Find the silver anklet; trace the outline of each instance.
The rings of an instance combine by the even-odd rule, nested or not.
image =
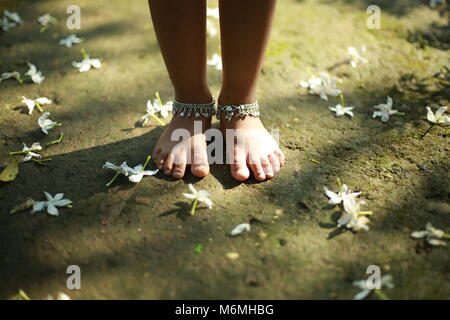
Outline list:
[[[217,106],[217,112],[216,116],[220,121],[223,111],[225,114],[225,120],[230,121],[235,113],[240,117],[250,116],[255,117],[259,117],[260,115],[259,105],[257,101],[254,103],[237,105]]]
[[[196,118],[203,117],[212,117],[216,112],[216,110],[214,98],[213,97],[211,103],[202,104],[186,103],[182,103],[174,99],[173,104],[173,112],[172,110],[174,116],[178,116],[182,118],[193,116]]]

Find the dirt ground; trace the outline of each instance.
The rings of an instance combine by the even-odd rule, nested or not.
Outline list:
[[[258,97],[267,127],[280,129],[280,144],[287,157],[287,164],[276,178],[260,184],[253,179],[241,184],[233,180],[226,165],[213,165],[209,176],[201,180],[189,176],[177,182],[160,173],[135,185],[122,178],[108,188],[104,184],[112,178],[112,172],[102,169],[103,162],[138,164],[145,160],[163,129],[153,121],[145,128],[134,126],[144,113],[146,101],[158,90],[164,100],[172,99],[172,91],[154,34],[146,1],[75,1],[82,9],[82,28],[76,32],[85,42],[72,48],[61,47],[57,41],[72,32],[65,27],[66,9],[74,1],[1,1],[0,8],[18,11],[27,23],[8,32],[0,33],[0,73],[15,70],[25,73],[27,62],[33,62],[46,77],[42,84],[20,84],[11,80],[0,83],[0,166],[6,165],[8,152],[22,150],[22,143],[49,142],[64,133],[64,141],[42,152],[53,160],[47,164],[23,163],[17,178],[13,182],[0,184],[0,298],[7,299],[22,289],[33,299],[41,299],[50,293],[65,292],[75,299],[351,299],[359,291],[351,282],[366,278],[366,268],[373,264],[394,277],[395,288],[384,292],[392,299],[450,299],[450,247],[430,248],[410,238],[411,231],[422,230],[427,222],[450,233],[449,130],[435,126],[423,140],[419,137],[428,127],[425,106],[450,105],[449,42],[447,17],[426,6],[426,1],[404,0],[279,1],[272,38],[259,84]],[[323,192],[324,185],[336,191],[336,177],[360,192],[373,212],[369,232],[356,233],[336,231],[339,209],[328,205]],[[297,83],[308,78],[308,70],[329,70],[338,77],[348,105],[356,105],[354,118],[337,118],[327,109],[340,101],[333,97],[328,102],[308,94]],[[27,211],[10,215],[10,209],[29,198],[44,200],[43,190],[53,194],[62,192],[74,202],[73,209],[60,209],[60,217],[54,217],[42,212],[32,215]],[[38,111],[29,116],[20,104],[21,96],[32,98],[47,96],[55,102],[45,108],[62,125],[44,136],[37,125]],[[189,183],[211,192],[214,208],[210,210],[200,207],[194,217],[189,215],[190,204],[182,195]],[[348,65],[333,66],[343,59],[347,47],[366,45],[369,63],[353,68]],[[386,101],[388,94],[394,99],[394,107],[406,115],[393,115],[387,124],[372,118],[373,106]],[[101,69],[79,74],[70,62],[81,60],[80,48],[104,61]],[[66,290],[67,265],[80,265],[82,274],[81,290]],[[366,7],[377,3],[382,9],[381,30],[368,30]],[[36,20],[38,16],[47,12],[58,18],[60,23],[41,34]],[[251,222],[251,231],[235,238],[227,235],[238,223]],[[211,68],[208,79],[216,97],[220,88],[221,73]],[[209,40],[209,56],[218,51],[218,38]],[[226,258],[227,252],[237,252],[240,256],[236,261]],[[199,243],[204,247],[200,254],[194,251]]]

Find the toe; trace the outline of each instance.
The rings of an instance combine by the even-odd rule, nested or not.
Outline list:
[[[176,179],[180,179],[184,177],[186,166],[186,161],[187,160],[183,159],[179,161],[177,161],[174,165],[173,170],[172,177]]]
[[[194,176],[201,178],[205,177],[209,172],[209,167],[207,154],[206,149],[206,145],[203,146],[198,150],[194,147],[193,161],[191,165],[191,171]]]
[[[243,181],[249,178],[250,174],[250,172],[247,166],[246,161],[246,151],[238,146],[237,145],[234,151],[234,157],[230,166],[231,168],[231,173],[234,178],[239,181]]]
[[[164,174],[168,176],[172,175],[173,169],[174,156],[171,152],[166,158],[163,164],[163,168]]]
[[[280,167],[284,165],[285,161],[285,156],[283,152],[279,149],[275,151],[275,154],[278,158],[279,159]]]
[[[239,181],[244,181],[249,178],[250,172],[246,164],[244,163],[239,163],[235,164],[231,164],[231,173],[234,178]]]
[[[272,168],[274,172],[274,174],[278,173],[280,169],[280,162],[278,156],[276,156],[273,152],[271,155],[270,153],[268,157],[271,164]]]
[[[206,163],[199,164],[195,164],[191,165],[191,171],[194,176],[201,178],[205,177],[209,172],[209,165],[206,161]]]
[[[264,170],[260,162],[258,161],[251,161],[250,163],[250,167],[254,175],[256,180],[260,181],[264,181],[266,177]]]
[[[163,170],[163,166],[166,158],[167,156],[167,154],[159,153],[153,158],[155,164],[159,170]]]
[[[263,156],[261,160],[261,165],[264,171],[265,176],[269,179],[273,177],[274,175],[273,169],[268,157],[269,156]]]

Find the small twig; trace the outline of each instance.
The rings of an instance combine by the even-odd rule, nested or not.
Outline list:
[[[432,123],[428,129],[422,134],[421,139],[423,139],[428,132],[436,125],[436,123]]]

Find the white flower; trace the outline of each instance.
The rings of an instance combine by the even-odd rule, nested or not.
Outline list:
[[[18,24],[23,24],[23,21],[17,12],[11,12],[7,10],[4,11],[4,16],[8,18],[10,20]]]
[[[435,8],[437,5],[441,4],[445,4],[446,0],[430,0],[430,6],[431,8]]]
[[[154,99],[153,102],[150,100],[147,101],[146,110],[146,115],[145,115],[141,118],[144,119],[144,125],[149,119],[149,117],[157,113],[160,113],[161,117],[165,118],[166,117],[167,117],[172,110],[173,106],[173,102],[169,101],[165,104],[161,105],[161,103],[159,99]]]
[[[56,297],[56,300],[71,300],[70,296],[63,292],[59,292]],[[48,295],[47,296],[46,300],[55,300],[53,296],[50,294]]]
[[[44,193],[47,199],[47,201],[43,201],[37,202],[33,205],[33,210],[30,212],[33,213],[40,211],[47,207],[47,211],[50,215],[57,216],[59,215],[58,209],[55,207],[61,207],[66,206],[72,203],[72,201],[67,199],[63,199],[64,195],[63,193],[59,193],[54,196],[54,197],[49,194],[48,192],[44,191]]]
[[[342,91],[336,88],[337,78],[331,76],[325,72],[320,72],[318,77],[312,77],[307,81],[301,81],[299,85],[305,88],[309,88],[309,92],[312,94],[316,94],[320,96],[324,100],[328,100],[328,96],[336,96],[341,95]]]
[[[40,106],[43,105],[47,105],[52,103],[53,102],[49,99],[45,97],[41,97],[34,100],[30,99],[25,98],[27,97],[22,96],[22,103],[23,103],[27,106],[29,110],[29,114],[32,114],[33,111],[36,105],[36,104]]]
[[[348,47],[347,50],[347,54],[345,58],[350,64],[353,68],[356,68],[358,64],[363,64],[368,63],[368,60],[362,57],[362,56],[366,51],[366,47],[362,46],[359,50],[354,47]]]
[[[82,41],[82,39],[78,37],[74,34],[72,34],[67,37],[59,41],[59,44],[64,45],[67,47],[72,47],[74,43],[75,44],[83,42]]]
[[[41,31],[45,31],[49,26],[50,23],[55,24],[56,24],[57,20],[57,19],[50,15],[51,14],[46,13],[38,17],[38,21],[44,28],[41,29]]]
[[[86,54],[85,53],[84,58],[81,62],[77,62],[73,61],[72,64],[74,67],[79,69],[79,72],[84,72],[88,71],[93,67],[97,69],[101,68],[101,60],[97,58],[93,59],[92,60],[88,54]]]
[[[207,32],[208,36],[213,37],[215,37],[218,33],[219,32],[215,25],[216,24],[208,19],[207,18],[206,24],[207,22]]]
[[[8,31],[13,28],[17,25],[17,23],[13,21],[10,21],[7,16],[4,15],[1,19],[0,17],[0,26],[3,31]]]
[[[360,210],[360,206],[366,202],[362,201],[358,201],[353,197],[348,197],[343,201],[344,205],[345,212],[338,221],[338,227],[345,227],[354,231],[364,230],[368,231],[370,228],[366,225],[369,223],[369,219],[362,214],[366,213]]]
[[[122,174],[128,177],[129,181],[136,183],[140,182],[144,176],[151,176],[155,175],[158,171],[158,169],[154,170],[144,170],[144,166],[140,164],[140,165],[136,166],[133,168],[129,167],[125,161],[119,166],[117,166],[109,162],[106,162],[102,168],[111,169],[115,171],[119,174]]]
[[[422,231],[416,231],[411,234],[412,238],[426,238],[426,241],[430,244],[435,246],[439,246],[440,245],[445,246],[447,245],[444,241],[439,239],[446,238],[444,231],[434,228],[431,223],[427,223],[426,226],[426,230]]]
[[[246,223],[242,223],[237,226],[230,232],[230,236],[235,236],[239,235],[244,232],[246,231],[250,231],[250,224]]]
[[[362,290],[357,294],[355,295],[354,300],[361,300],[365,298],[370,294],[373,289],[369,289],[367,285],[367,280],[360,280],[352,282],[354,283],[352,284]],[[390,289],[394,287],[392,275],[385,275],[381,277],[380,282],[380,289],[384,287],[388,288]]]
[[[213,67],[217,70],[222,70],[222,60],[221,56],[216,53],[214,53],[211,59],[208,60],[207,63],[210,66],[215,66]]]
[[[44,112],[38,119],[38,123],[41,128],[42,131],[46,134],[48,134],[48,130],[52,129],[54,126],[59,125],[58,123],[53,121],[47,118],[51,115],[50,114],[49,112]]]
[[[378,111],[374,111],[373,116],[373,118],[377,117],[381,117],[381,121],[386,122],[388,121],[390,116],[399,112],[396,110],[392,109],[393,103],[393,99],[388,96],[386,104],[380,104],[373,107],[380,110]]]
[[[330,199],[328,203],[332,205],[335,205],[340,203],[344,201],[348,198],[354,198],[358,197],[361,193],[362,192],[351,192],[346,184],[343,184],[341,188],[338,193],[335,193],[325,187],[324,188],[326,196]]]
[[[430,107],[428,106],[426,107],[428,111],[427,114],[427,120],[435,124],[450,125],[450,117],[449,117],[443,114],[447,111],[447,106],[443,106],[439,108],[436,112],[437,113],[433,113]]]
[[[29,67],[29,69],[25,75],[26,75],[30,76],[32,81],[39,84],[46,78],[43,76],[41,71],[38,71],[35,65],[30,63],[27,63]]]
[[[33,157],[40,158],[41,158],[41,155],[37,153],[33,152],[35,151],[39,151],[43,149],[39,142],[36,142],[32,144],[31,147],[27,147],[27,146],[24,142],[23,145],[24,147],[22,151],[26,153],[26,155],[22,161],[25,162],[30,161]]]
[[[204,203],[209,207],[207,208],[212,209],[213,202],[212,204],[212,202],[209,198],[210,193],[209,192],[205,190],[201,190],[197,191],[193,185],[189,184],[188,186],[191,193],[183,193],[183,197],[184,196],[189,199],[196,200]]]
[[[334,107],[329,107],[330,110],[334,112],[337,117],[347,114],[352,117],[353,117],[353,113],[351,110],[355,109],[354,108],[353,106],[348,107],[344,107],[340,104],[338,104]]]
[[[1,74],[0,78],[0,82],[7,79],[11,78],[15,78],[20,84],[22,82],[21,78],[20,73],[16,71],[11,71],[13,72],[6,72]]]
[[[207,8],[207,17],[211,17],[214,18],[219,19],[219,8]]]

